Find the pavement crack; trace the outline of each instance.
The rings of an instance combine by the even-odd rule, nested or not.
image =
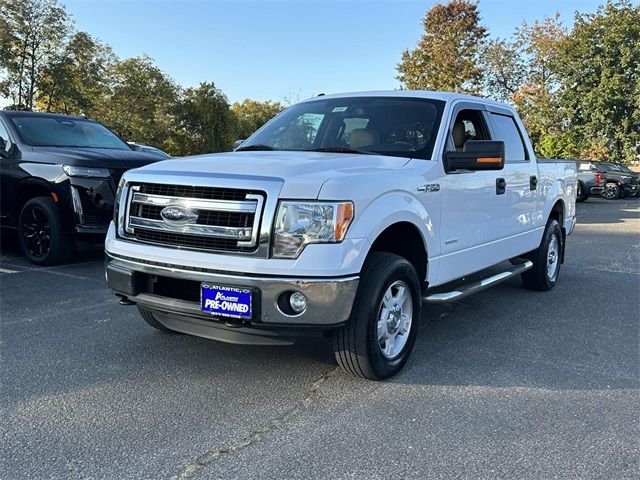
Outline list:
[[[246,436],[221,447],[212,449],[199,456],[195,461],[190,464],[186,465],[180,473],[171,477],[171,480],[185,480],[190,478],[203,468],[210,465],[219,458],[250,446],[259,442],[262,436],[278,428],[290,420],[293,416],[310,407],[317,396],[319,390],[324,383],[340,369],[336,367],[331,370],[326,372],[311,383],[307,390],[303,400],[298,404],[275,418],[270,420],[259,427],[253,430]]]

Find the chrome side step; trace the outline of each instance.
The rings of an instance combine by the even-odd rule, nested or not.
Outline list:
[[[503,282],[532,268],[533,264],[531,261],[527,260],[522,263],[517,264],[504,271],[490,277],[464,285],[462,285],[451,291],[442,293],[425,294],[422,298],[423,301],[431,303],[447,303],[456,301],[483,290]]]

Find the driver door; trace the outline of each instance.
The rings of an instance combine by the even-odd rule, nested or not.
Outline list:
[[[499,262],[499,255],[493,244],[503,237],[504,223],[504,197],[498,186],[503,171],[473,171],[459,170],[452,172],[446,172],[441,182],[442,187],[441,242],[441,257],[437,284],[442,284],[480,270]],[[459,102],[454,108],[448,128],[448,138],[445,150],[463,151],[465,142],[471,140],[492,140],[489,125],[487,113],[484,105],[471,102]]]

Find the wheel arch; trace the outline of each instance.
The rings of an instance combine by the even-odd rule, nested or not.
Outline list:
[[[383,229],[372,243],[367,255],[368,258],[373,252],[383,252],[396,254],[406,259],[412,264],[416,271],[421,282],[426,281],[428,270],[428,256],[426,244],[418,227],[413,223],[406,221],[400,221],[387,226],[384,230]],[[397,241],[400,237],[403,241]]]
[[[49,182],[44,179],[36,177],[29,177],[22,180],[18,185],[16,191],[17,209],[19,213],[22,208],[30,199],[41,196],[50,197],[56,202],[57,195]]]

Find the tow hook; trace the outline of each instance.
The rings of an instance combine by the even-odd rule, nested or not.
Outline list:
[[[121,294],[117,294],[115,295],[119,300],[119,304],[122,305],[126,306],[129,305],[135,305],[135,302],[131,301],[127,296]]]

